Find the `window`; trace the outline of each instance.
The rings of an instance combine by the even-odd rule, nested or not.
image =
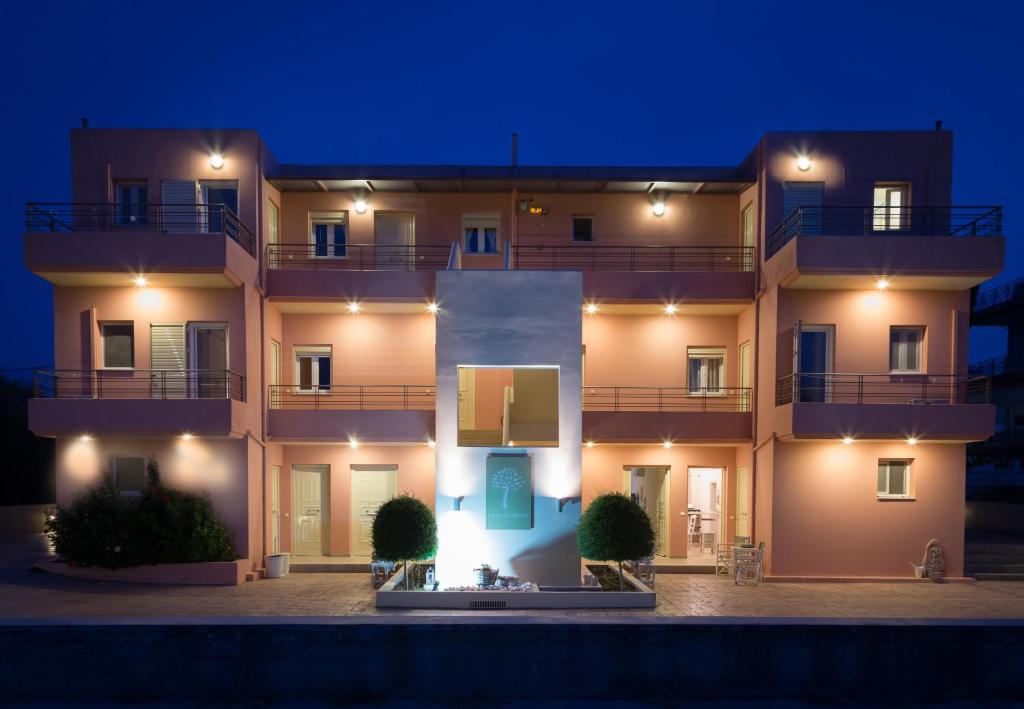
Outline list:
[[[334,215],[311,215],[311,240],[314,246],[314,253],[316,257],[325,258],[347,258],[347,214],[341,213]]]
[[[295,377],[296,391],[302,393],[325,392],[330,390],[331,382],[331,347],[303,347],[296,350],[296,358]]]
[[[889,366],[891,372],[921,372],[921,356],[924,328],[920,327],[892,327],[890,331],[890,343]]]
[[[747,247],[754,247],[754,215],[752,206],[748,206],[742,210],[742,246]]]
[[[500,227],[500,220],[499,216],[483,215],[463,215],[462,223],[464,236],[463,251],[469,254],[498,254],[498,238]]]
[[[687,374],[688,386],[690,395],[720,396],[724,394],[725,370],[725,348],[688,348],[688,370]]]
[[[573,216],[572,223],[572,240],[575,242],[590,242],[594,240],[594,216]]]
[[[909,478],[910,474],[910,460],[880,460],[878,464],[877,493],[879,498],[906,498],[910,496]]]
[[[909,227],[909,184],[876,184],[874,188],[873,211],[873,230],[878,231],[900,230]]]
[[[268,199],[266,203],[267,209],[267,216],[266,220],[267,226],[267,243],[273,244],[277,244],[279,240],[279,211],[277,205]]]
[[[121,495],[140,495],[144,489],[146,481],[146,458],[139,456],[112,456],[110,460],[111,477],[115,488]]]
[[[559,370],[555,367],[476,367],[458,366],[457,371],[458,393],[458,426],[457,445],[461,447],[493,447],[510,446],[553,447],[559,445]]]
[[[148,190],[146,182],[122,182],[115,185],[116,216],[116,223],[120,226],[146,225],[148,218]]]
[[[101,323],[100,327],[102,350],[102,360],[104,368],[113,369],[130,369],[134,367],[134,330],[133,323]]]

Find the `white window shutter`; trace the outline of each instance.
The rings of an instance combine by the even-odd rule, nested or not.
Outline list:
[[[185,325],[180,322],[170,324],[151,324],[151,362],[154,396],[169,398],[184,398],[187,388],[185,375],[186,361]]]
[[[163,216],[163,232],[190,233],[200,232],[200,225],[206,221],[198,219],[199,211],[195,208],[201,201],[201,194],[198,182],[191,180],[164,180],[161,184],[161,192]]]

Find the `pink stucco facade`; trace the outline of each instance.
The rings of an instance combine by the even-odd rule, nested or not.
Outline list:
[[[437,272],[450,270],[582,271],[581,337],[582,505],[601,492],[628,490],[647,469],[665,477],[662,552],[670,562],[708,553],[694,547],[693,517],[698,506],[712,504],[716,545],[744,535],[763,545],[769,577],[907,578],[930,538],[943,542],[952,577],[963,575],[964,444],[990,436],[995,419],[981,383],[967,381],[969,290],[1003,268],[1004,236],[991,211],[966,223],[952,203],[952,135],[946,131],[766,134],[739,165],[711,168],[289,165],[275,158],[254,131],[80,129],[71,132],[71,205],[32,207],[23,245],[26,265],[54,285],[55,371],[40,375],[40,394],[30,405],[31,430],[58,439],[58,502],[99,481],[119,456],[155,457],[168,483],[207,492],[236,537],[243,573],[259,573],[270,553],[298,551],[297,471],[316,470],[321,479],[320,555],[354,556],[359,493],[353,470],[393,470],[396,488],[434,504],[436,418],[437,328],[446,303],[437,302]],[[478,411],[466,415],[469,429],[501,430],[503,383],[493,371],[475,380]],[[875,231],[876,188],[900,189],[914,229]],[[820,401],[810,396],[802,332],[828,332]],[[919,331],[913,371],[891,371],[892,328]],[[908,461],[909,478],[902,496],[881,496],[876,484],[880,461]],[[107,352],[108,325],[131,326],[130,365],[112,369]],[[149,207],[127,222],[121,199],[141,188]],[[212,199],[233,200],[232,221],[210,217]],[[224,336],[210,356],[205,332],[211,327]],[[713,502],[705,500],[700,474],[714,477]],[[813,217],[792,227],[794,205]],[[831,223],[829,214],[860,214],[863,218]],[[185,211],[187,227],[168,217]],[[211,360],[220,374],[201,373]]]

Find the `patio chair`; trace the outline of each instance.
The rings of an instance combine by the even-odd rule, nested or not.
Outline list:
[[[379,588],[387,582],[396,567],[395,562],[385,561],[375,561],[370,563],[371,579],[371,586],[375,589]]]
[[[732,548],[733,557],[733,573],[734,585],[738,585],[743,581],[752,581],[755,585],[759,585],[762,579],[762,549],[737,548]]]
[[[732,552],[733,545],[729,544],[717,544],[715,571],[715,575],[726,574],[731,574],[732,570],[733,557]]]
[[[642,559],[634,560],[631,565],[631,572],[636,579],[650,588],[654,588],[656,580],[656,570],[653,557],[647,557]]]

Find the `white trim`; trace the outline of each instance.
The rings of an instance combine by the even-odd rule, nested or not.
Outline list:
[[[898,500],[913,499],[911,491],[911,479],[913,464],[913,459],[899,458],[880,458],[877,462],[878,469],[883,465],[889,466],[894,463],[901,463],[905,465],[904,482],[904,492],[900,494],[889,492],[890,486],[890,471],[888,467],[886,469],[886,477],[885,492],[879,490],[877,482],[877,468],[876,471],[876,495],[879,500],[890,500],[894,499]]]
[[[890,329],[888,347],[888,362],[890,366],[889,373],[894,374],[923,374],[925,370],[923,359],[924,351],[924,340],[926,330],[924,326],[901,325],[891,325]],[[917,369],[892,369],[892,358],[893,336],[896,331],[916,332],[918,336],[916,347]]]
[[[309,244],[314,247],[312,252],[313,258],[343,260],[349,258],[350,235],[350,223],[348,210],[338,210],[340,211],[307,212],[307,229]],[[316,255],[316,246],[314,226],[320,224],[329,226],[340,225],[345,226],[345,233],[344,254],[340,256],[334,254],[336,244],[331,240],[327,241],[328,253],[324,255]],[[327,236],[333,237],[333,231]]]
[[[461,220],[461,240],[463,253],[473,255],[498,255],[501,251],[501,213],[463,213]],[[482,249],[473,251],[468,249],[469,243],[466,233],[466,228],[475,228],[480,230],[477,243]],[[495,229],[495,251],[486,251],[486,238],[484,230],[490,228]]]
[[[292,393],[301,394],[313,394],[323,390],[329,391],[333,384],[334,372],[333,354],[331,346],[293,346],[293,353],[294,375]],[[319,359],[325,356],[330,359],[330,380],[324,390],[319,384]],[[300,360],[304,357],[311,358],[311,386],[307,388],[301,388],[301,379]]]
[[[726,367],[727,347],[688,347],[686,355],[686,369],[685,374],[688,396],[725,396],[727,365]],[[690,380],[690,370],[691,362],[695,360],[712,360],[715,359],[721,360],[718,370],[719,384],[715,389],[707,388],[699,382],[695,383]],[[702,378],[706,380],[707,374],[702,373],[705,365],[701,364]],[[695,386],[699,391],[694,391]]]

